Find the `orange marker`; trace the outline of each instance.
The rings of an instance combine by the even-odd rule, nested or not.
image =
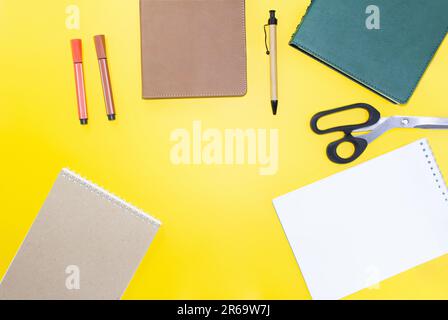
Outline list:
[[[87,125],[88,119],[86,97],[83,68],[82,57],[82,41],[79,39],[71,40],[71,44],[75,73],[75,77],[77,96],[78,109],[78,113],[81,125]]]

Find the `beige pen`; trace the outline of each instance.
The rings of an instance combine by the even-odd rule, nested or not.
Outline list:
[[[268,22],[270,38],[270,48],[267,52],[270,56],[270,63],[271,97],[271,103],[273,114],[276,115],[278,106],[278,85],[277,62],[277,29],[278,21],[275,15],[276,11],[274,10],[270,10],[270,17]]]

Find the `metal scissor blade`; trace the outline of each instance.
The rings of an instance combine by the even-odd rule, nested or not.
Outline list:
[[[383,125],[383,124],[391,118],[388,117],[384,117],[386,118],[381,118],[377,123],[371,126],[366,127],[355,130],[353,132],[357,133],[364,132],[372,131]]]
[[[426,118],[422,117],[421,119],[420,117],[414,127],[416,128],[425,129],[448,129],[448,118]]]
[[[408,128],[431,129],[443,129],[448,130],[448,118],[421,117],[394,116],[395,117],[383,118],[376,124],[372,126],[359,129],[353,132],[365,132],[372,131],[383,125],[386,121],[390,122],[390,129],[395,128]]]
[[[415,126],[415,128],[426,129],[443,130],[448,130],[448,124],[444,124],[446,125],[423,125]]]
[[[401,127],[407,127],[425,129],[448,129],[448,118],[444,118],[424,117],[402,117],[401,123]]]

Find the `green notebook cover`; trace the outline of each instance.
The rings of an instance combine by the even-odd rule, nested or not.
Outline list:
[[[448,28],[448,0],[313,0],[291,40],[290,44],[394,102],[403,104],[409,100],[421,78],[444,38]]]

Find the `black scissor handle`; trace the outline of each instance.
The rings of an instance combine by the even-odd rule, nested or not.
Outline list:
[[[333,162],[339,164],[345,164],[355,161],[366,149],[369,143],[364,139],[352,136],[352,132],[355,130],[371,126],[379,122],[381,115],[379,111],[369,104],[360,103],[350,105],[338,108],[317,113],[311,120],[311,129],[317,134],[321,135],[336,132],[343,132],[344,136],[343,138],[330,144],[327,148],[327,157]],[[360,124],[339,126],[323,130],[318,127],[318,121],[324,117],[330,115],[354,109],[362,109],[367,111],[369,116],[367,121]],[[349,143],[353,145],[354,151],[350,157],[346,158],[339,156],[338,151],[339,146],[344,143]]]
[[[350,134],[343,136],[343,138],[339,140],[329,144],[327,148],[327,155],[330,160],[335,163],[340,164],[345,164],[350,163],[354,161],[359,158],[366,149],[368,145],[368,143],[365,139],[354,137]],[[339,146],[344,143],[348,143],[352,144],[354,148],[354,152],[350,157],[346,158],[339,156],[338,151]]]
[[[376,124],[380,120],[381,116],[380,112],[372,106],[368,104],[362,103],[354,104],[338,108],[320,112],[315,115],[311,120],[311,127],[313,131],[317,134],[321,135],[330,133],[335,132],[344,132],[346,135],[351,134],[355,130],[370,126]],[[319,129],[318,125],[318,121],[324,117],[329,115],[338,113],[355,109],[362,109],[368,111],[369,117],[367,121],[360,124],[339,126],[323,130]]]

